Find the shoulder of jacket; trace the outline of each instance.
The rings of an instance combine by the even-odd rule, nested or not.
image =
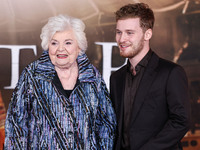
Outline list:
[[[126,65],[122,66],[122,67],[111,74],[111,77],[121,75],[126,72],[127,66],[128,65]]]

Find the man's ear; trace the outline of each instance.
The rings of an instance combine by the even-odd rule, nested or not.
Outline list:
[[[149,29],[145,31],[144,38],[146,40],[150,40],[152,36],[152,29]]]

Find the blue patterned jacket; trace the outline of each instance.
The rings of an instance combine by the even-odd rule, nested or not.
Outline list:
[[[80,83],[72,92],[69,98],[67,98],[62,94],[58,90],[52,82],[53,78],[56,73],[54,67],[49,58],[48,51],[45,51],[39,59],[26,67],[22,73],[14,91],[9,106],[5,126],[5,145],[4,143],[5,150],[15,149],[20,149],[24,150],[29,149],[48,149],[52,150],[57,149],[91,150],[95,149],[100,150],[111,150],[113,146],[116,124],[116,118],[110,99],[108,91],[102,77],[95,67],[90,63],[86,55],[78,56],[77,60],[79,68],[79,74],[78,78]]]

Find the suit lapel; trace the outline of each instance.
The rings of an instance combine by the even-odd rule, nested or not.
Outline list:
[[[124,100],[125,85],[126,73],[127,67],[126,65],[124,73],[120,74],[122,75],[120,79],[119,79],[121,83],[121,86],[123,86],[119,88],[124,90],[121,90],[121,92],[119,96],[120,101],[118,101],[118,106],[120,110],[120,113],[118,114],[119,116],[119,125],[118,123],[119,127],[119,135],[123,135],[121,134],[123,123],[123,117],[124,107],[124,103],[123,98]],[[121,138],[121,137],[122,136],[118,137]]]
[[[131,120],[132,124],[135,119],[145,99],[145,97],[150,88],[153,81],[156,75],[157,74],[156,69],[157,66],[159,61],[159,57],[154,53],[153,53],[148,65],[140,82],[140,86],[138,88],[135,98],[135,100],[132,111],[132,122]]]
[[[118,134],[116,149],[120,149],[120,145],[121,141],[120,143],[122,136],[121,138],[122,132],[121,134],[122,130],[123,120],[123,113],[124,107],[123,109],[124,104],[123,104],[125,85],[125,81],[126,75],[127,65],[123,67],[118,73],[117,77],[115,78],[116,84],[114,85],[116,89],[116,90],[113,91],[115,96],[115,108],[118,124]]]

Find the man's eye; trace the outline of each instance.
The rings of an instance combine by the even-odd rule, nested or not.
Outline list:
[[[116,31],[116,34],[121,34],[121,32],[120,31]]]
[[[127,32],[128,36],[129,35],[133,34],[133,32]]]

